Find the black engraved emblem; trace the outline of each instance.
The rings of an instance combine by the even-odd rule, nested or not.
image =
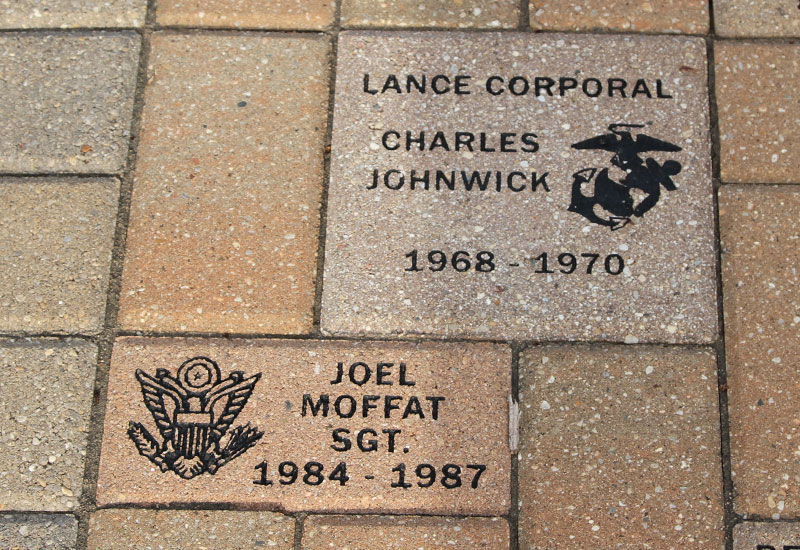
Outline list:
[[[141,454],[165,472],[171,470],[184,479],[190,479],[205,472],[213,475],[221,467],[247,451],[262,437],[263,433],[249,424],[238,426],[229,431],[230,426],[246,404],[261,374],[246,378],[242,371],[233,371],[223,380],[217,363],[207,357],[196,357],[183,362],[174,378],[167,369],[158,368],[154,378],[139,368],[135,375],[141,386],[145,405],[151,413],[162,438],[160,444],[141,423],[130,421],[127,433]]]
[[[683,150],[679,146],[642,134],[633,137],[630,130],[645,127],[639,124],[611,124],[608,133],[573,144],[572,148],[583,150],[602,150],[614,153],[610,163],[624,173],[619,182],[611,178],[608,167],[600,170],[595,167],[585,168],[573,174],[572,196],[569,211],[578,213],[593,223],[609,227],[612,231],[625,227],[633,217],[641,217],[658,203],[661,195],[661,186],[670,191],[677,189],[671,177],[681,172],[681,163],[670,159],[661,164],[653,158],[642,159],[639,154],[652,151],[676,152]],[[591,194],[584,193],[593,187]]]

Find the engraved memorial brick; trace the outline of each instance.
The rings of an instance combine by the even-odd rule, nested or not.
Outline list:
[[[509,404],[511,355],[508,347],[494,344],[414,344],[379,342],[314,342],[310,341],[122,338],[117,341],[113,353],[98,484],[98,505],[143,505],[211,503],[270,510],[500,515],[507,512],[510,502]]]
[[[497,338],[679,342],[711,342],[716,337],[715,261],[705,42],[692,38],[553,35],[413,32],[391,34],[359,31],[342,33],[339,45],[322,307],[322,331],[333,335],[431,335]]]

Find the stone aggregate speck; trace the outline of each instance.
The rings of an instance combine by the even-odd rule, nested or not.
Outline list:
[[[583,0],[566,2],[562,0],[531,0],[529,10],[531,27],[538,30],[563,30],[586,31],[608,30],[632,32],[657,32],[699,34],[709,32],[709,17],[708,0]]]
[[[144,24],[147,7],[147,0],[8,0],[0,0],[0,28],[53,28],[140,27]]]
[[[720,41],[715,44],[715,72],[719,122],[721,177],[724,183],[800,183],[800,149],[794,145],[800,140],[800,95],[796,90],[796,84],[800,78],[800,43],[777,43],[734,41]]]
[[[591,548],[599,550],[621,548],[675,548],[692,547],[720,550],[724,548],[722,477],[720,460],[716,360],[713,351],[653,347],[543,346],[527,348],[521,356],[520,369],[519,533],[520,549]]]
[[[158,23],[162,25],[242,28],[295,29],[323,29],[332,25],[335,8],[335,0],[158,0],[156,14]]]
[[[60,343],[52,340],[0,340],[0,510],[67,511],[75,509],[81,496],[97,349],[95,345],[77,340]]]
[[[500,518],[468,518],[464,519],[424,517],[311,516],[305,520],[301,550],[327,550],[331,548],[354,550],[371,550],[377,548],[388,550],[455,548],[462,550],[509,550],[509,530],[507,522]]]
[[[239,508],[298,511],[503,515],[510,507],[509,399],[511,388],[511,351],[507,346],[490,344],[357,342],[330,341],[121,338],[116,341],[112,357],[97,489],[97,505],[104,507],[124,504],[149,505],[213,503]],[[142,423],[151,434],[160,437],[134,372],[140,368],[153,377],[159,367],[173,373],[185,360],[202,355],[217,362],[224,378],[231,371],[242,371],[246,376],[262,375],[234,424],[250,424],[265,433],[253,448],[215,472],[184,480],[170,470],[164,472],[139,453],[127,432],[131,421]],[[418,464],[430,463],[440,471],[445,464],[462,465],[464,480],[461,488],[448,488],[438,481],[433,486],[390,487],[398,474],[391,469],[406,463],[410,480]],[[391,385],[377,385],[377,374],[361,387],[347,381],[334,386],[338,361],[348,367],[357,361],[373,366],[386,361],[393,363]],[[316,485],[303,482],[305,464],[319,462],[328,476],[339,463],[345,462],[348,480],[344,486],[328,478]],[[298,464],[301,475],[288,485],[276,470],[283,461]],[[336,401],[342,395],[352,396],[357,404],[356,412],[344,417],[337,414]],[[466,464],[484,464],[486,470],[473,490]],[[414,395],[423,404],[422,415],[401,416]],[[375,430],[360,437],[377,441],[375,450],[358,448],[356,435],[366,429]],[[332,436],[334,429],[347,429],[351,446],[346,450]],[[270,485],[259,485],[258,463],[268,462]],[[310,411],[322,394],[329,395],[329,413]],[[399,385],[399,364],[404,363],[413,386]],[[444,397],[435,420],[428,396]],[[385,395],[395,395],[394,410],[385,417]],[[385,429],[399,429],[393,449]],[[374,396],[370,410],[362,408],[365,396]]]
[[[716,33],[720,36],[729,37],[800,37],[800,5],[794,0],[714,0],[715,26]]]
[[[343,27],[440,27],[463,28],[516,28],[519,20],[519,1],[513,0],[342,0],[341,11],[341,23]]]
[[[800,547],[800,524],[794,523],[777,523],[745,522],[735,526],[733,530],[733,550],[792,550]]]
[[[428,335],[545,340],[609,340],[623,342],[711,342],[717,337],[714,274],[713,199],[704,40],[694,38],[607,36],[601,41],[589,36],[555,34],[398,32],[351,31],[340,33],[327,219],[321,329],[331,335]],[[622,122],[647,125],[641,132],[680,145],[682,152],[656,156],[662,163],[671,157],[683,164],[673,192],[664,191],[657,206],[616,232],[569,211],[573,173],[589,166],[609,166],[613,155],[606,151],[578,151],[570,145],[609,131],[609,125]],[[491,95],[481,88],[491,75],[502,75],[507,81],[514,75],[614,78],[663,80],[673,99],[593,98],[582,96]],[[492,182],[486,192],[434,188],[369,189],[374,169],[406,171],[465,170],[548,173],[549,189],[497,192]],[[385,150],[381,138],[388,130],[428,133],[485,132],[497,139],[500,132],[535,133],[541,146],[538,152],[504,154],[475,151]],[[364,74],[372,74],[372,88],[392,74],[472,75],[470,96],[363,92]],[[492,252],[498,269],[492,272],[435,270],[426,261],[429,250],[465,251],[475,263],[479,251]],[[598,254],[598,267],[591,275],[585,262],[569,276],[563,271],[543,276],[535,259],[547,252],[553,265],[561,253]],[[602,263],[609,254],[621,255],[627,267],[618,277],[604,273]],[[408,254],[417,249],[420,271],[410,273]]]
[[[217,550],[242,550],[262,547],[277,550],[291,550],[293,546],[295,523],[293,517],[261,512],[208,511],[101,510],[91,515],[89,530],[88,550],[141,550],[145,549],[194,550],[212,549]]]
[[[325,137],[329,42],[323,36],[267,34],[218,35],[207,33],[190,35],[162,34],[153,35],[139,151],[134,183],[118,322],[125,328],[138,330],[246,332],[292,334],[309,332],[312,327],[321,194],[323,182],[323,141]]]
[[[0,183],[0,254],[0,330],[11,331],[73,333],[99,333],[103,326],[113,238],[118,206],[119,182],[113,179],[72,181],[64,180],[23,180],[4,178]]]
[[[15,514],[2,514],[0,518],[0,547],[9,550],[74,550],[76,545],[78,526],[76,519],[70,515],[40,514],[25,515]]]
[[[800,192],[797,188],[737,185],[723,187],[720,192],[720,231],[723,250],[722,263],[731,446],[731,465],[735,494],[735,509],[738,514],[768,518],[800,518],[800,471],[798,467],[798,447],[800,443],[799,406],[800,322]]]
[[[3,82],[3,101],[0,107],[0,171],[9,172],[120,173],[128,152],[134,88],[141,39],[134,33],[122,33],[71,34],[7,33],[0,36],[0,78]]]

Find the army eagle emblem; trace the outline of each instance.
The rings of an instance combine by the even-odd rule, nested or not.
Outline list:
[[[170,470],[186,480],[205,473],[215,474],[219,468],[246,452],[262,437],[263,433],[249,424],[238,426],[229,431],[231,425],[248,401],[261,373],[246,378],[242,371],[233,371],[223,380],[217,363],[206,357],[195,357],[184,362],[173,377],[168,369],[158,368],[154,377],[138,368],[135,375],[140,384],[145,404],[152,415],[161,437],[160,443],[141,423],[130,421],[127,432],[140,454],[158,466],[162,472]]]

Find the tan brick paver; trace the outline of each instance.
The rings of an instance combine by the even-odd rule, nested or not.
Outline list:
[[[509,529],[505,520],[498,518],[472,518],[466,519],[419,517],[310,516],[305,522],[301,550],[327,550],[331,548],[346,548],[350,550],[370,550],[377,548],[384,550],[400,550],[422,548],[426,550],[457,548],[461,550],[509,550]]]
[[[117,217],[119,185],[118,180],[30,180],[2,179],[0,183],[0,258],[3,268],[0,272],[0,330],[9,331],[76,333],[98,333],[103,327],[110,269],[113,236]]]
[[[800,431],[797,420],[800,415],[798,363],[800,356],[800,278],[798,271],[800,259],[800,192],[795,188],[727,186],[720,191],[720,227],[723,250],[722,260],[731,443],[731,462],[738,514],[766,517],[800,517],[800,471],[798,467],[798,450]]]
[[[709,0],[582,0],[574,1],[552,0],[531,0],[529,10],[531,27],[540,30],[594,31],[599,30],[701,34],[709,31]]]
[[[440,27],[463,28],[516,28],[519,20],[519,2],[514,0],[341,0],[342,22],[343,27]]]
[[[116,27],[140,27],[144,24],[148,0],[0,0],[0,28],[71,28]]]
[[[140,37],[133,33],[78,33],[72,34],[0,33],[0,79],[3,83],[3,100],[0,106],[0,171],[23,173],[50,172],[117,174],[122,171],[129,147],[133,99],[140,44]]]
[[[97,353],[96,345],[76,340],[61,342],[50,339],[31,340],[0,340],[0,464],[0,510],[69,511],[77,508],[82,491],[90,409],[92,400]]]
[[[279,550],[293,550],[295,520],[290,516],[260,512],[201,511],[101,510],[92,515],[89,528],[88,550],[142,550],[146,548],[177,550],[241,550],[255,548]]]
[[[158,23],[162,25],[234,28],[302,29],[324,29],[332,24],[336,0],[159,0],[156,11]]]
[[[718,550],[724,549],[722,478],[719,449],[716,361],[712,351],[651,347],[634,348],[614,347],[544,346],[528,348],[522,356],[520,378],[521,431],[519,460],[520,548],[526,550],[576,547],[601,550],[621,548],[676,548],[687,546]]]
[[[721,177],[724,182],[741,183],[800,183],[800,149],[794,145],[800,140],[800,96],[796,88],[800,73],[800,45],[791,43],[765,43],[730,41],[722,41],[715,44],[715,60],[716,92],[719,118]]]
[[[153,38],[140,148],[134,185],[120,308],[120,325],[130,329],[173,331],[212,331],[292,334],[310,331],[315,285],[328,78],[328,41],[321,36],[257,35],[217,35],[206,33],[193,35],[159,34]]]

